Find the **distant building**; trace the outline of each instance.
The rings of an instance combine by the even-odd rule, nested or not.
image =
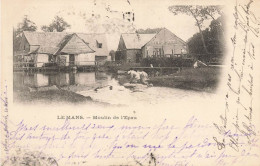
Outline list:
[[[131,34],[123,34],[121,35],[117,51],[116,56],[116,60],[120,60],[124,62],[131,63],[139,63],[142,57],[142,47],[153,38],[156,34],[139,34],[133,33]]]
[[[188,50],[186,42],[185,42],[170,31],[167,29],[165,28],[160,31],[148,42],[143,46],[142,47],[142,52],[143,58],[150,57],[178,57],[185,56],[188,52]]]
[[[116,56],[116,60],[120,60],[124,62],[126,62],[139,63],[142,58],[153,57],[179,57],[183,56],[184,57],[187,55],[188,51],[187,45],[186,42],[185,42],[170,31],[168,29],[164,28],[156,34],[123,34],[121,35],[118,47]]]
[[[98,35],[70,33],[62,32],[30,32],[26,31],[23,32],[21,42],[18,50],[14,53],[17,58],[19,62],[31,62],[30,64],[36,67],[41,67],[46,64],[50,62],[55,62],[61,66],[94,65],[96,60],[101,58],[103,60],[107,59],[109,53],[107,49],[107,46],[105,34]],[[92,43],[96,43],[95,45]]]

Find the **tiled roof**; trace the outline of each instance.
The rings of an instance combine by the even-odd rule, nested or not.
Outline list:
[[[54,54],[60,51],[66,44],[71,38],[72,35],[75,34],[89,46],[91,51],[89,52],[93,52],[94,49],[96,55],[104,56],[108,56],[109,52],[107,46],[106,35],[104,34],[95,34],[77,33],[57,32],[34,32],[24,31],[25,38],[27,39],[28,43],[32,46],[39,46],[38,53],[43,53]],[[96,43],[102,43],[102,48],[98,48]],[[86,51],[86,48],[83,49]]]
[[[156,34],[140,34],[133,33],[129,34],[122,34],[122,37],[124,41],[125,45],[127,49],[141,49],[142,45],[143,46],[153,38]]]
[[[95,55],[100,56],[108,56],[109,54],[109,52],[107,44],[107,39],[105,34],[91,34],[81,33],[77,33],[78,36],[86,42],[89,43],[90,48],[94,50],[95,51]],[[98,43],[102,44],[102,48],[98,48]]]

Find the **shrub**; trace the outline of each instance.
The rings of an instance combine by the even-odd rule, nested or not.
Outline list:
[[[149,57],[150,58],[146,58],[142,59],[141,64],[141,66],[144,66],[149,67],[151,63],[154,67],[192,67],[192,66],[194,62],[194,60],[192,59],[176,58],[176,57],[174,58],[170,57],[171,58],[165,57],[161,58],[157,58]]]

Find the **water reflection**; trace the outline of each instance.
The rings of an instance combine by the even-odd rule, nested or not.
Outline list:
[[[76,73],[73,78],[75,83],[81,85],[94,85],[96,81],[95,73],[91,72],[93,73]]]
[[[213,94],[211,94],[193,91],[179,89],[163,87],[143,87],[138,90],[133,90],[126,88],[119,83],[119,76],[115,78],[108,74],[100,72],[80,72],[78,73],[14,73],[14,91],[33,91],[35,87],[38,90],[48,90],[48,88],[38,88],[41,87],[48,87],[54,85],[64,90],[71,91],[84,96],[90,96],[94,101],[98,101],[113,104],[120,105],[133,106],[143,106],[147,104],[164,105],[162,106],[168,105],[170,106],[174,104],[181,105],[191,98],[192,96],[192,100],[204,102],[208,99],[212,98]]]
[[[28,87],[35,88],[42,87],[46,87],[56,85],[57,87],[61,87],[75,85],[80,85],[94,88],[99,86],[103,86],[107,85],[112,76],[105,73],[99,72],[81,72],[79,73],[14,73],[14,79],[13,77],[14,83],[14,91],[17,90],[24,90],[24,88]]]

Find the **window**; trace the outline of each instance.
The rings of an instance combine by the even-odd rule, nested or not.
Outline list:
[[[98,48],[102,48],[102,43],[98,43]]]
[[[154,51],[154,55],[156,55],[158,57],[162,57],[163,55],[163,50],[160,48],[155,48]]]
[[[100,43],[97,41],[96,40],[97,48],[102,48],[102,43]]]

